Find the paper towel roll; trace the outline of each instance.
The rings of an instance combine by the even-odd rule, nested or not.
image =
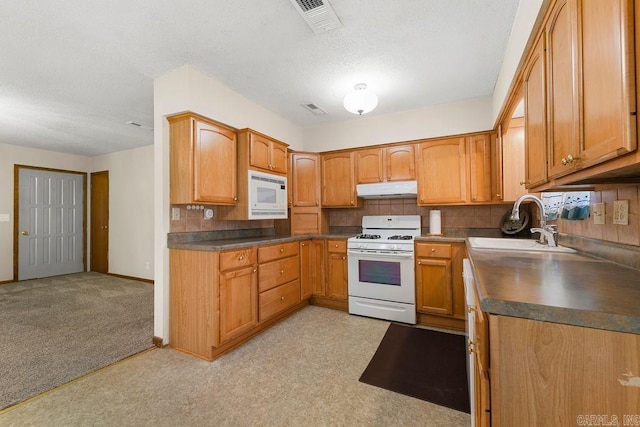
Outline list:
[[[436,235],[442,234],[441,229],[441,211],[439,210],[431,210],[430,212],[429,225],[429,234]]]

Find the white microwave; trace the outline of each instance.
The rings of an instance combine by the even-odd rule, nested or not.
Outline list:
[[[248,173],[248,195],[249,206],[248,219],[276,219],[287,218],[287,178],[272,174],[249,170]]]

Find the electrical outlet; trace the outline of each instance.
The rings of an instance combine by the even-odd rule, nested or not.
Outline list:
[[[172,207],[171,214],[171,220],[175,221],[180,220],[180,208],[178,207]]]
[[[593,206],[592,214],[593,216],[594,224],[600,225],[605,224],[605,204],[603,203],[595,203]]]
[[[613,219],[613,223],[617,225],[628,225],[629,201],[627,200],[617,200],[613,202],[614,212]]]

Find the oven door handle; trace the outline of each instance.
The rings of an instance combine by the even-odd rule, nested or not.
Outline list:
[[[387,259],[413,259],[414,255],[412,252],[400,253],[383,253],[366,251],[352,250],[348,250],[347,253],[348,255],[363,256],[368,256]]]

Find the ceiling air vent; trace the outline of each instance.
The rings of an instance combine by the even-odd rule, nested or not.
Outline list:
[[[295,7],[312,30],[317,34],[341,27],[342,25],[336,14],[327,0],[290,0]]]
[[[327,114],[327,112],[315,104],[313,103],[309,103],[305,104],[301,104],[303,107],[311,112],[316,115],[323,115]]]

